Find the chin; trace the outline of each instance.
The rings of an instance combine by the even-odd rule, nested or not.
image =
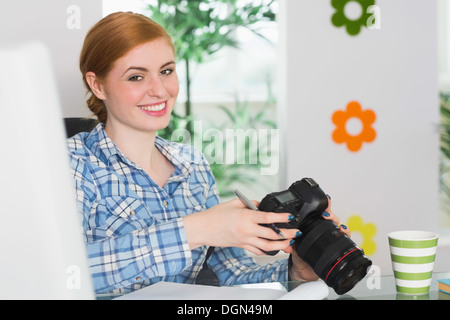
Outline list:
[[[158,121],[153,122],[150,124],[145,125],[143,128],[146,131],[152,132],[162,130],[166,128],[169,124],[169,120],[171,119],[158,119]]]

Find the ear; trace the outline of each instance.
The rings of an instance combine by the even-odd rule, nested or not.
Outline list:
[[[103,87],[101,82],[97,77],[94,72],[87,72],[86,75],[86,80],[91,90],[99,100],[106,100],[106,97],[104,91],[104,87]]]

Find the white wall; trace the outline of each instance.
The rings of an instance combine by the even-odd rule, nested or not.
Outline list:
[[[84,38],[89,28],[102,18],[102,0],[41,0],[37,1],[31,0],[2,0],[0,7],[0,45],[3,46],[9,43],[36,40],[43,41],[50,49],[55,67],[64,117],[77,116],[90,116],[90,111],[86,108],[85,97],[85,90],[83,86],[78,66],[78,60]]]
[[[375,235],[370,237],[367,230],[365,236],[357,226],[353,231],[353,238],[365,251],[363,240],[371,238],[373,242],[367,245],[369,255],[375,264],[381,267],[382,273],[392,273],[387,242],[387,232],[404,229],[421,229],[438,231],[438,175],[439,137],[437,129],[439,109],[437,75],[437,9],[434,1],[420,0],[376,0],[381,18],[381,29],[370,30],[364,27],[358,35],[352,37],[344,29],[333,26],[331,18],[335,10],[328,1],[307,0],[297,1],[281,0],[281,37],[283,54],[280,58],[285,74],[282,78],[285,95],[281,105],[284,111],[286,157],[285,162],[285,186],[305,176],[314,177],[332,197],[334,212],[341,217],[341,223],[350,224],[352,215],[362,219],[363,225],[377,228]],[[335,143],[331,136],[336,127],[332,121],[333,112],[345,109],[348,103],[354,100],[358,101],[364,110],[371,109],[376,115],[376,121],[371,125],[377,135],[373,142],[363,144],[361,149],[355,152],[349,151],[344,144]],[[437,262],[448,269],[448,258],[438,255]],[[348,132],[356,129],[347,127]]]

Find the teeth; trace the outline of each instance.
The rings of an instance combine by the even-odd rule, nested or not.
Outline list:
[[[158,105],[148,106],[138,106],[139,108],[144,110],[147,111],[159,111],[163,110],[165,106],[165,102],[162,103]]]

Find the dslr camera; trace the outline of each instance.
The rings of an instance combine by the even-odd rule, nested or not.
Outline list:
[[[364,254],[363,250],[357,247],[355,243],[341,231],[335,223],[322,217],[322,213],[328,208],[328,197],[314,180],[310,178],[305,178],[294,183],[286,190],[279,192],[274,192],[266,195],[259,205],[259,210],[269,212],[290,213],[296,218],[288,223],[277,223],[278,228],[295,228],[302,231],[302,236],[296,239],[294,247],[298,255],[312,267],[315,272],[328,286],[333,288],[336,293],[341,295],[349,291],[361,280],[365,277],[372,262]],[[272,255],[278,253],[273,251],[266,253]]]

